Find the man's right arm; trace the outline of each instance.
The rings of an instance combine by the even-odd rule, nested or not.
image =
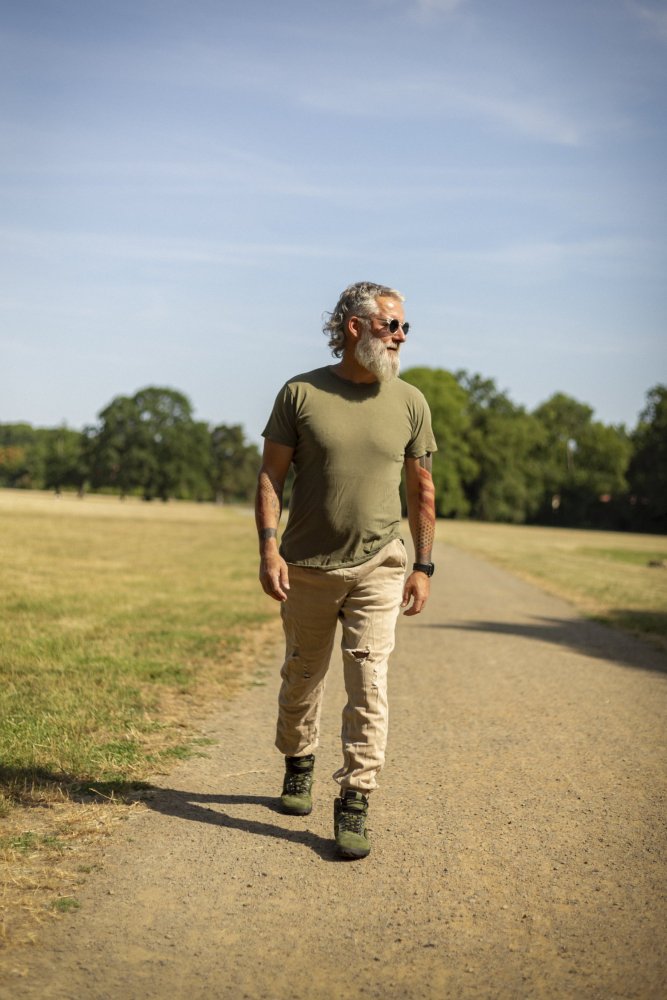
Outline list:
[[[265,439],[262,463],[259,473],[255,506],[255,516],[259,539],[260,563],[259,579],[264,590],[268,595],[281,602],[286,600],[289,587],[288,567],[278,550],[277,532],[282,508],[282,497],[284,485],[293,455],[293,448]]]

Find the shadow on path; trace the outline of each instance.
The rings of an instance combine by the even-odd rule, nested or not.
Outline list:
[[[280,839],[310,848],[324,861],[341,861],[336,854],[333,840],[326,839],[309,830],[294,830],[277,824],[232,816],[223,809],[217,809],[212,807],[231,805],[254,805],[275,814],[283,815],[275,798],[260,795],[215,793],[207,794],[165,788],[161,788],[141,797],[146,805],[154,811],[180,819],[205,823],[224,828],[236,830],[260,836]]]
[[[419,624],[418,628],[453,630],[496,634],[559,645],[585,655],[595,657],[633,668],[667,674],[667,655],[644,640],[640,640],[604,625],[584,620],[535,617],[533,623],[519,622],[473,620],[460,622]]]

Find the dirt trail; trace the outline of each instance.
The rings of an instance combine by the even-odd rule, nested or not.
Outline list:
[[[570,606],[467,554],[442,548],[428,612],[415,619],[401,619],[390,675],[390,748],[381,788],[371,801],[372,854],[365,862],[338,862],[331,846],[331,819],[342,690],[337,658],[330,674],[312,815],[305,819],[284,816],[275,809],[283,763],[272,746],[279,652],[266,675],[266,686],[251,688],[208,720],[207,734],[220,741],[207,758],[191,760],[157,783],[164,786],[130,818],[103,856],[103,866],[78,895],[82,908],[59,919],[35,946],[16,955],[26,974],[0,986],[0,997],[21,1000],[166,1000],[224,998],[319,1000],[331,998],[658,998],[667,994],[665,817],[667,658],[636,641],[577,618]]]

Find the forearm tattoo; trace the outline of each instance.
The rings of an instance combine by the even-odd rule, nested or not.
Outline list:
[[[417,536],[415,540],[417,551],[417,561],[426,563],[431,562],[431,556],[434,539],[436,518],[435,513],[435,491],[431,473],[432,462],[430,453],[419,459],[419,501],[417,527]]]
[[[282,508],[282,490],[279,484],[272,479],[266,471],[262,470],[259,474],[255,508],[256,523],[261,542],[276,536]]]

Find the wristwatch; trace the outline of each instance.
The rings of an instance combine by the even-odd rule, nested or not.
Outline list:
[[[413,563],[413,571],[419,571],[424,573],[430,578],[434,573],[435,567],[434,563]]]

